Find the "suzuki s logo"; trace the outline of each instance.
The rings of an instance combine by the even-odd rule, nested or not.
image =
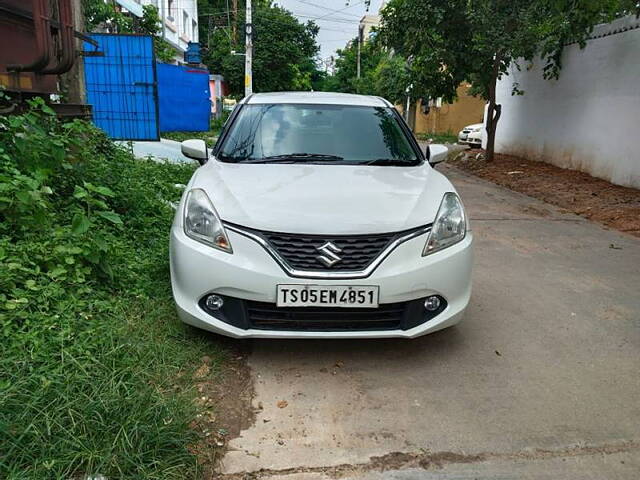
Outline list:
[[[331,267],[342,260],[337,254],[342,251],[342,250],[332,243],[328,241],[321,246],[316,248],[321,254],[315,257],[318,260],[328,267]]]

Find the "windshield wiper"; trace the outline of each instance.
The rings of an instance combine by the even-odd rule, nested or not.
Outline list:
[[[387,166],[400,166],[411,165],[415,163],[415,161],[411,161],[396,159],[380,158],[360,163],[363,165]]]
[[[258,159],[242,162],[240,163],[299,163],[319,161],[336,161],[343,160],[343,157],[335,155],[306,153],[290,153],[292,154],[287,154],[267,156],[260,159]]]

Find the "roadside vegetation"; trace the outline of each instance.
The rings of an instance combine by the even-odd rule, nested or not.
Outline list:
[[[166,132],[161,134],[162,139],[163,138],[169,139],[180,142],[190,139],[201,139],[205,141],[208,147],[211,147],[215,144],[225,122],[229,115],[229,112],[223,112],[222,118],[211,120],[209,131],[188,131]]]
[[[197,414],[192,374],[205,358],[214,376],[225,353],[205,335],[182,325],[176,318],[170,292],[168,261],[168,233],[174,212],[170,205],[181,197],[176,184],[186,184],[195,167],[135,159],[125,150],[114,145],[101,131],[82,121],[60,123],[43,101],[33,101],[29,110],[22,115],[0,117],[0,373],[0,479],[68,479],[100,474],[109,478],[148,479],[197,478],[199,469],[193,450],[201,435],[190,427]]]

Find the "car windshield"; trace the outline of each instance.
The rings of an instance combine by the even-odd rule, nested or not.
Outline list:
[[[421,161],[403,130],[392,108],[363,106],[287,104],[257,104],[243,106],[227,135],[218,153],[218,158],[225,162],[252,163],[314,163],[392,165],[415,165]]]

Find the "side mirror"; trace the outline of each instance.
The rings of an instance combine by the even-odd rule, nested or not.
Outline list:
[[[446,146],[438,144],[432,144],[427,146],[426,151],[426,156],[431,166],[433,166],[446,160],[449,150]]]
[[[184,156],[197,160],[200,165],[204,165],[208,160],[208,152],[206,144],[204,140],[198,139],[189,139],[181,142],[181,151]]]

